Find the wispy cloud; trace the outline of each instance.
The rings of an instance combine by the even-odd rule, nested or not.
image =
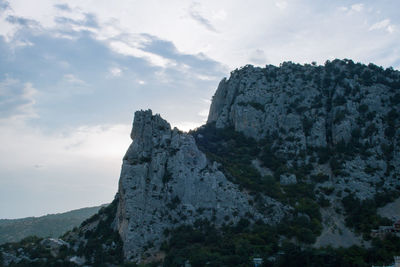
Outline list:
[[[394,30],[394,24],[393,26],[390,22],[390,19],[385,19],[383,20],[378,22],[372,25],[369,29],[370,31],[374,30],[378,30],[383,29],[390,33],[392,33]]]
[[[37,26],[39,25],[39,22],[35,20],[29,19],[22,17],[15,16],[11,15],[9,15],[8,17],[7,15],[6,21],[12,24],[17,24],[19,25],[28,27]]]
[[[126,43],[122,41],[111,41],[109,44],[112,49],[117,52],[124,55],[131,56],[138,58],[141,58],[147,61],[154,66],[165,68],[165,67],[172,66],[176,65],[177,64],[173,61],[159,55],[145,51],[131,44]]]
[[[0,0],[0,13],[5,10],[10,8],[10,5],[8,1]]]
[[[68,11],[69,12],[73,10],[68,6],[70,5],[66,4],[57,4],[55,5],[54,6],[54,7],[60,10],[64,11]]]
[[[8,77],[1,81],[0,82],[0,119],[23,119],[32,118],[37,116],[34,106],[36,102],[35,96],[37,95],[38,91],[34,88],[32,84],[28,82],[22,84],[19,80]]]
[[[116,77],[120,77],[122,74],[122,70],[120,68],[116,67],[111,67],[109,70],[109,71],[111,75],[111,76]]]
[[[72,74],[65,74],[64,77],[63,77],[65,81],[72,84],[81,85],[87,85],[87,83],[77,77],[76,75]]]
[[[200,4],[198,3],[194,3],[190,6],[189,10],[189,14],[191,18],[204,27],[208,30],[216,33],[218,32],[208,19],[203,16],[198,9],[200,8]]]
[[[80,19],[76,19],[63,16],[59,16],[54,18],[54,21],[59,24],[63,25],[78,26],[83,26],[94,29],[99,28],[98,22],[96,16],[92,14],[88,13],[82,14],[84,18]]]

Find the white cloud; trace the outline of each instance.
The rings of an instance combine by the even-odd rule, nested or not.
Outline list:
[[[358,12],[361,12],[363,9],[364,5],[361,3],[357,3],[359,4],[354,4],[351,6],[351,10]]]
[[[156,54],[144,51],[139,48],[134,46],[134,44],[128,44],[124,42],[120,41],[111,41],[109,44],[112,49],[117,52],[121,54],[135,57],[144,59],[154,66],[156,66],[164,68],[170,66],[175,66],[176,64],[175,62],[169,59],[168,59]]]
[[[369,29],[370,31],[383,29],[390,33],[392,33],[394,30],[394,26],[390,24],[390,19],[385,19],[383,20],[378,22],[372,25]]]
[[[113,67],[109,69],[110,74],[114,77],[120,77],[122,74],[122,70],[120,68],[116,67]]]
[[[197,79],[205,81],[216,81],[222,78],[220,77],[219,77],[208,75],[199,74],[195,74],[196,79]]]
[[[346,7],[333,4],[327,5],[317,2],[312,5],[308,5],[301,1],[253,1],[250,6],[247,2],[217,1],[207,0],[193,3],[176,0],[165,2],[150,0],[140,4],[135,4],[127,0],[119,0],[117,5],[111,6],[104,1],[99,1],[95,4],[74,0],[67,2],[72,12],[63,11],[53,7],[54,1],[42,0],[37,8],[33,4],[26,5],[24,0],[15,0],[12,4],[16,14],[39,20],[44,27],[55,27],[54,16],[62,12],[63,16],[76,16],[79,21],[85,13],[93,13],[98,20],[99,28],[93,29],[93,37],[110,44],[116,52],[141,58],[148,61],[155,66],[165,67],[175,63],[159,54],[143,51],[143,47],[131,41],[125,40],[127,36],[137,36],[143,33],[173,42],[180,52],[190,54],[202,53],[213,59],[226,65],[230,70],[249,63],[249,51],[260,48],[267,52],[269,63],[278,64],[286,59],[298,62],[309,62],[315,60],[323,62],[332,54],[336,57],[348,57],[358,60],[375,61],[382,64],[378,55],[391,40],[380,40],[379,47],[370,44],[375,48],[362,56],[357,49],[377,37],[363,25],[370,19],[369,14],[363,10],[373,10],[382,11],[378,16],[378,20],[395,8],[400,8],[399,3],[393,0],[390,8],[378,3],[356,3]],[[298,48],[304,51],[306,47],[312,47],[309,54],[298,53]],[[394,23],[386,27],[386,31],[393,32],[396,28]],[[347,18],[335,12],[340,9],[344,10],[346,15],[352,15]],[[338,47],[335,41],[353,45]],[[303,36],[308,32],[316,32],[316,35]],[[286,11],[276,13],[276,7]],[[390,16],[391,21],[396,21],[396,17]],[[57,31],[53,34],[63,35]],[[218,29],[218,35],[213,30]],[[392,64],[388,62],[385,66]]]
[[[82,85],[86,85],[86,84],[83,80],[79,79],[76,75],[72,74],[65,74],[63,77],[66,82],[73,84]]]

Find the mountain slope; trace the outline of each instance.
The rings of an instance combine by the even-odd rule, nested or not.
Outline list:
[[[24,238],[29,236],[48,237],[58,237],[68,231],[80,225],[82,222],[98,212],[102,206],[85,208],[74,210],[68,212],[56,214],[51,214],[39,217],[32,217],[17,219],[0,219],[0,244],[19,241]]]

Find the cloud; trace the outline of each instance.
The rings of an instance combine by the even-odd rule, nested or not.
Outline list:
[[[10,8],[10,5],[8,1],[0,0],[0,12],[4,12],[3,11]]]
[[[217,31],[215,28],[208,19],[207,19],[202,15],[200,13],[198,9],[200,6],[200,4],[198,3],[193,3],[189,9],[189,16],[198,23],[204,27],[209,31],[217,33]]]
[[[109,44],[112,49],[117,52],[124,55],[131,56],[138,58],[141,58],[145,60],[151,64],[151,65],[164,68],[169,66],[173,66],[177,64],[175,62],[164,57],[156,54],[145,51],[135,46],[135,44],[129,43],[129,44],[122,41],[111,41]]]
[[[30,82],[22,83],[18,80],[7,77],[4,80],[0,81],[0,119],[15,119],[17,118],[22,119],[38,117],[34,107],[36,102],[35,97],[38,92]]]
[[[383,29],[390,33],[392,33],[394,30],[394,26],[390,24],[390,19],[385,19],[383,20],[378,22],[372,25],[369,29],[370,31]]]
[[[362,3],[357,3],[359,4],[354,4],[351,6],[351,10],[355,11],[356,12],[361,12],[363,10],[364,6]]]
[[[63,78],[64,80],[65,81],[72,84],[81,85],[87,85],[84,81],[80,79],[76,76],[73,74],[65,74]]]
[[[94,29],[99,28],[98,22],[96,16],[93,14],[88,13],[84,13],[82,19],[74,19],[69,17],[61,16],[55,17],[54,20],[57,24],[61,24],[65,26],[66,25],[76,29],[76,26],[85,26],[87,30],[88,29]]]
[[[16,24],[21,26],[30,27],[38,26],[39,25],[38,21],[30,19],[28,19],[21,17],[10,15],[6,17],[6,21],[12,24]]]
[[[116,67],[111,67],[109,70],[109,71],[111,75],[111,76],[116,77],[120,77],[122,74],[122,70],[120,68]]]
[[[66,4],[57,4],[55,5],[54,6],[54,7],[60,10],[64,11],[68,11],[69,12],[73,10],[68,6],[70,5]]]

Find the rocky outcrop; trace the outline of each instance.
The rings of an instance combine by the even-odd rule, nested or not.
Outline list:
[[[153,115],[151,110],[136,112],[131,135],[133,141],[124,157],[119,185],[119,203],[117,215],[117,227],[124,245],[124,254],[127,260],[140,261],[158,251],[160,245],[165,239],[164,232],[182,224],[192,224],[196,221],[206,219],[212,222],[217,226],[224,224],[236,223],[241,218],[246,218],[253,221],[260,219],[268,223],[278,222],[285,214],[286,209],[283,205],[266,196],[263,202],[265,215],[248,203],[254,200],[251,195],[239,190],[238,186],[230,182],[218,168],[218,163],[207,160],[206,156],[198,149],[193,137],[176,129],[171,129],[170,125],[158,115]]]
[[[231,127],[247,136],[259,140],[268,139],[273,141],[272,147],[276,154],[287,161],[287,167],[313,164],[313,169],[318,169],[319,165],[329,161],[330,185],[345,190],[349,190],[362,199],[371,198],[377,191],[394,189],[399,185],[400,167],[400,120],[400,73],[391,69],[383,69],[372,64],[367,66],[347,60],[335,60],[324,65],[326,66],[302,65],[286,62],[277,67],[271,65],[261,68],[249,65],[232,72],[230,78],[221,81],[213,98],[207,123],[215,123],[217,128]],[[321,151],[329,156],[324,160]]]

